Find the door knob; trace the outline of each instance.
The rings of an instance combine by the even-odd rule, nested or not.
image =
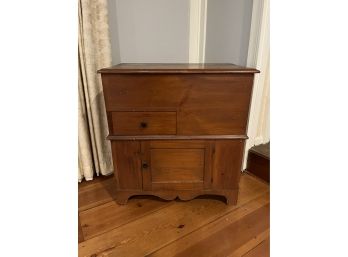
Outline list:
[[[147,169],[148,167],[148,165],[145,161],[142,165],[143,170],[144,169]]]

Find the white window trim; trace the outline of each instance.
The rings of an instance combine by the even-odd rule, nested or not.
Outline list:
[[[246,143],[243,166],[243,171],[246,167],[247,153],[250,148],[257,144],[263,143],[264,139],[257,136],[258,128],[262,106],[263,94],[265,87],[265,81],[267,76],[269,61],[269,10],[269,0],[254,0],[253,3],[252,18],[249,45],[247,64],[248,67],[252,67],[260,70],[260,73],[255,75],[250,113],[247,134],[249,138]]]
[[[190,18],[189,41],[189,63],[204,63],[205,59],[205,55],[206,33],[207,11],[207,0],[190,0],[189,12]]]

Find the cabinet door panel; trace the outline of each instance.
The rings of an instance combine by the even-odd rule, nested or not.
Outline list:
[[[145,190],[196,190],[211,186],[210,185],[211,172],[210,157],[206,155],[210,153],[210,144],[202,141],[197,142],[191,141],[185,141],[185,143],[178,141],[142,141],[142,149],[144,158],[143,162],[146,168],[142,167],[143,173],[143,184]]]
[[[151,149],[151,165],[152,182],[155,183],[166,182],[170,183],[176,181],[179,183],[188,182],[203,182],[204,166],[204,149]]]

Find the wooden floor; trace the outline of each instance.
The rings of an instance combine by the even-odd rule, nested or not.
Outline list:
[[[222,256],[263,257],[269,256],[269,212],[270,208],[269,191],[269,186],[257,178],[244,174],[241,179],[239,200],[237,206],[227,206],[222,198],[202,197],[189,201],[163,201],[154,197],[135,197],[130,199],[127,205],[120,206],[113,200],[114,190],[114,182],[112,177],[99,179],[89,182],[84,182],[79,185],[79,256],[100,256],[135,257],[140,256],[165,257],[169,256],[186,257],[218,257]]]

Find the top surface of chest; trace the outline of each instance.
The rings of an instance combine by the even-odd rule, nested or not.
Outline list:
[[[250,73],[248,74],[258,73],[259,71],[253,68],[249,68],[227,63],[219,64],[209,63],[205,64],[199,63],[195,64],[191,63],[183,64],[185,63],[160,64],[159,63],[141,64],[122,63],[108,68],[104,68],[97,71],[100,73],[125,74],[123,73],[213,73],[224,74],[231,73],[235,74],[242,73]]]

